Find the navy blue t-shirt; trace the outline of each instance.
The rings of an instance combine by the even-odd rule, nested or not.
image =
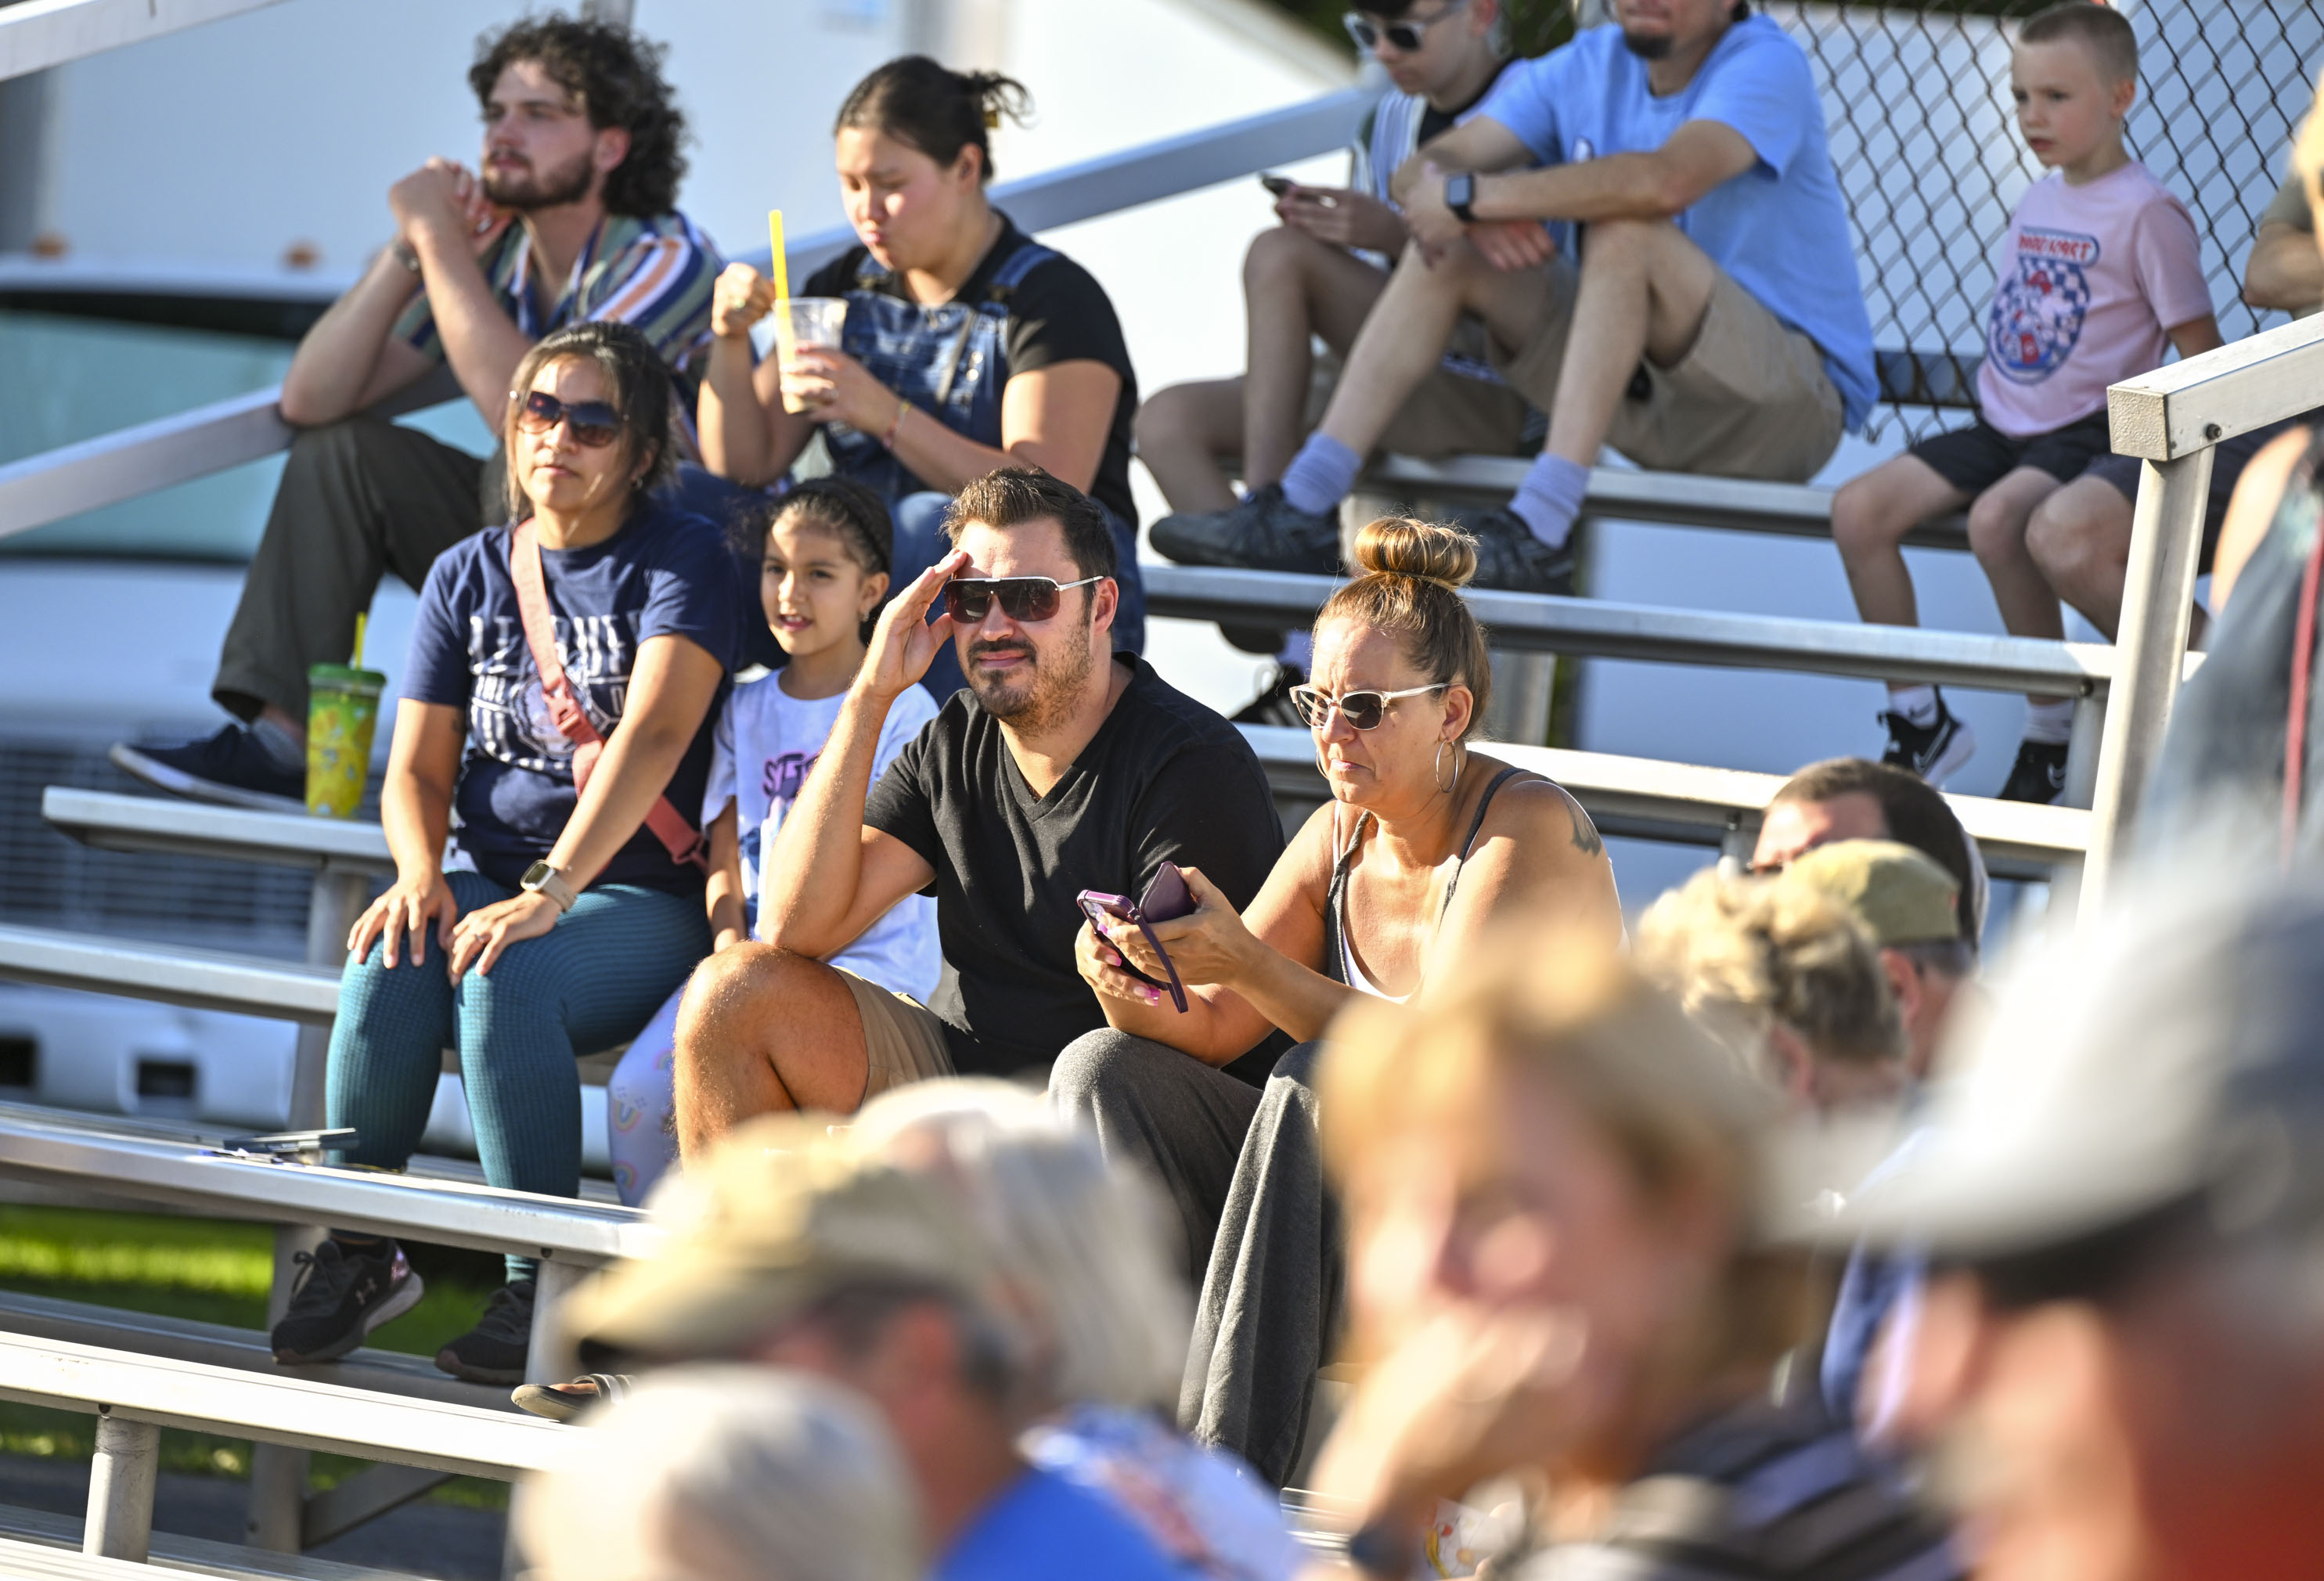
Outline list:
[[[466,708],[468,740],[454,801],[459,823],[453,837],[484,876],[513,888],[528,866],[549,854],[578,800],[572,773],[573,749],[548,711],[524,634],[509,565],[510,530],[501,526],[476,533],[437,557],[421,592],[401,694],[404,700]],[[733,557],[713,524],[649,499],[612,538],[583,549],[540,551],[560,661],[589,719],[608,740],[620,722],[639,647],[649,639],[670,634],[690,640],[731,669],[738,637]],[[700,891],[705,877],[696,867],[674,863],[663,844],[643,825],[595,879],[685,893]],[[703,804],[724,681],[663,795],[689,821]]]

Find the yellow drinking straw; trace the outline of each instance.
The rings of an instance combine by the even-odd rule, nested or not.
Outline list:
[[[354,650],[349,667],[361,670],[367,616],[367,612],[359,612],[355,620]]]
[[[771,276],[775,292],[773,313],[779,370],[795,361],[796,345],[788,310],[789,296],[782,212],[778,208],[770,210],[769,218],[772,248]],[[785,410],[794,412],[803,409],[793,405],[787,392],[784,397]]]

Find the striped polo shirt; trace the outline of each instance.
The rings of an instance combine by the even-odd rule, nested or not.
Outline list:
[[[644,333],[675,372],[709,343],[712,287],[724,264],[712,242],[681,214],[646,217],[608,214],[582,250],[551,311],[541,313],[531,288],[530,235],[521,224],[513,224],[478,262],[498,301],[522,335],[533,341],[574,321],[616,320],[632,324]],[[392,333],[434,362],[445,355],[425,290],[408,303]]]
[[[1958,1581],[1968,1570],[1946,1528],[1859,1449],[1850,1431],[1823,1415],[1818,1402],[1784,1407],[1756,1401],[1709,1419],[1665,1447],[1642,1475],[1618,1493],[1609,1517],[1593,1540],[1562,1544],[1496,1561],[1489,1574],[1521,1581]]]

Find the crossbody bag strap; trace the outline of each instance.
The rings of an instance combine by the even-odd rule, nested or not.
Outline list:
[[[604,745],[604,738],[583,709],[561,665],[555,639],[553,616],[533,523],[529,519],[511,528],[510,570],[526,642],[540,680],[544,701],[558,729],[574,746],[573,768],[576,794],[585,790]],[[673,863],[708,869],[704,835],[662,795],[649,808],[644,823],[669,852]]]

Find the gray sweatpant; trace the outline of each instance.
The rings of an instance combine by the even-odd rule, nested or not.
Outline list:
[[[1282,1486],[1302,1462],[1317,1374],[1337,1337],[1344,1284],[1343,1248],[1336,1206],[1324,1185],[1319,1149],[1313,1075],[1322,1043],[1302,1043],[1281,1055],[1262,1091],[1166,1045],[1103,1029],[1078,1039],[1060,1053],[1049,1088],[1057,1108],[1093,1128],[1108,1157],[1142,1168],[1167,1191],[1178,1211],[1191,1269],[1200,1271],[1201,1289],[1179,1409],[1180,1426],[1197,1440],[1237,1451],[1273,1484]]]
[[[212,694],[223,707],[247,722],[270,703],[305,722],[309,664],[347,662],[356,615],[369,609],[383,572],[391,571],[417,590],[437,556],[486,524],[506,519],[503,468],[383,418],[358,416],[300,433],[294,442],[222,649]]]

